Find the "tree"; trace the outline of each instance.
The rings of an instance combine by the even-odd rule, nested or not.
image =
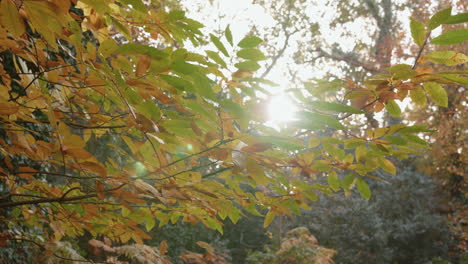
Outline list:
[[[442,198],[437,193],[437,186],[432,178],[417,172],[413,166],[404,167],[395,175],[386,174],[381,176],[388,182],[374,181],[369,184],[371,189],[376,193],[368,202],[354,192],[348,198],[341,195],[330,197],[322,195],[312,210],[291,221],[294,226],[307,226],[323,246],[335,249],[337,253],[335,260],[340,263],[427,263],[436,257],[447,258],[448,249],[452,244],[446,218],[441,215],[438,209],[442,202]]]
[[[235,223],[245,212],[260,215],[259,210],[266,210],[264,225],[268,226],[276,216],[306,210],[319,192],[330,193],[341,188],[348,190],[354,186],[369,200],[370,192],[365,179],[379,168],[395,174],[395,168],[388,156],[405,157],[425,143],[416,134],[429,131],[423,126],[396,126],[368,130],[361,134],[354,134],[342,121],[367,109],[386,108],[393,116],[401,113],[393,99],[404,99],[410,89],[414,101],[427,93],[439,105],[447,105],[445,90],[438,83],[457,82],[460,72],[427,73],[411,65],[396,65],[389,69],[390,73],[363,84],[348,83],[346,100],[341,104],[309,99],[321,86],[307,84],[302,93],[304,108],[299,114],[300,118],[286,130],[279,132],[265,125],[259,106],[265,101],[261,94],[269,94],[263,87],[267,81],[254,75],[265,55],[256,48],[262,40],[250,34],[234,45],[229,27],[221,38],[210,33],[210,41],[218,50],[206,50],[206,56],[189,46],[198,47],[203,41],[202,24],[187,17],[180,10],[169,10],[157,1],[125,0],[21,1],[1,0],[0,61],[1,92],[0,97],[1,223],[5,230],[0,237],[0,245],[7,246],[16,243],[29,243],[45,251],[44,257],[92,261],[91,252],[81,257],[72,238],[91,237],[90,244],[108,254],[123,252],[145,252],[144,240],[151,238],[145,231],[181,220],[204,225],[223,233],[222,220],[228,218]],[[465,31],[449,31],[431,41],[436,44],[457,43],[464,40]],[[439,12],[429,21],[429,29],[444,23],[460,23],[460,16]],[[414,22],[413,36],[422,49],[426,31],[422,22]],[[330,185],[304,183],[301,178],[328,177]],[[237,50],[236,70],[225,64],[223,57],[228,57]],[[132,239],[135,243],[132,251],[111,245],[128,243]],[[364,97],[365,101],[358,109],[351,106],[351,101]],[[161,258],[165,251],[163,245],[151,252]],[[456,64],[466,62],[466,56],[450,58]],[[343,170],[350,172],[345,179],[339,179],[336,172]],[[317,138],[314,134],[325,130],[327,137]],[[284,170],[292,171],[295,177],[285,177]],[[246,191],[247,185],[256,191]]]

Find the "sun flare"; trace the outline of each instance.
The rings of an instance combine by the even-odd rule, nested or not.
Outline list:
[[[295,113],[298,109],[290,97],[286,94],[278,94],[280,95],[272,96],[268,104],[268,118],[270,123],[277,125],[287,123],[295,118]]]

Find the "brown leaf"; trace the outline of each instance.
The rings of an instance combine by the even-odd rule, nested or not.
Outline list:
[[[160,243],[159,248],[159,252],[161,255],[165,255],[167,253],[168,245],[166,241],[164,240]]]
[[[70,155],[70,156],[79,160],[84,160],[93,157],[93,155],[87,151],[81,148],[67,148],[65,147],[64,155],[65,154]]]
[[[80,167],[85,170],[96,174],[102,177],[107,177],[107,171],[105,167],[102,164],[94,162],[88,161],[80,163]]]
[[[11,115],[17,113],[19,109],[19,106],[13,103],[4,102],[0,102],[0,115]]]
[[[99,199],[104,199],[105,197],[104,189],[104,185],[103,182],[100,181],[96,181],[96,193]]]
[[[262,152],[272,147],[272,144],[270,143],[255,143],[255,144],[247,146],[242,148],[241,151],[248,152]]]
[[[7,243],[9,239],[10,235],[6,233],[0,233],[0,248],[8,246],[7,245]]]
[[[139,60],[137,65],[135,74],[138,78],[139,77],[143,76],[150,66],[151,62],[151,57],[150,57],[147,55],[143,55]]]

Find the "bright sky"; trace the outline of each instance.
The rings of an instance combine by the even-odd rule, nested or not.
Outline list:
[[[265,12],[264,8],[256,4],[252,4],[252,0],[214,0],[213,6],[206,0],[182,0],[182,4],[188,8],[189,12],[188,16],[202,22],[206,27],[204,32],[211,32],[215,31],[222,32],[229,24],[235,41],[242,39],[249,31],[254,24],[259,28],[265,28],[272,27],[275,23],[271,16]],[[298,77],[303,80],[311,78],[319,78],[328,72],[340,75],[336,67],[324,67],[318,68],[304,67],[300,68],[291,61],[291,53],[284,55],[277,63],[270,73],[266,78],[278,83],[278,87],[272,87],[270,91],[279,95],[274,97],[269,107],[269,112],[275,122],[282,122],[288,120],[292,117],[293,104],[284,96],[283,91],[293,86],[287,74],[288,69],[288,65],[294,67],[298,72]],[[322,32],[326,32],[323,37],[323,40],[328,43],[340,43],[343,51],[352,51],[356,38],[364,38],[366,35],[362,33],[363,28],[369,27],[369,22],[363,19],[357,19],[346,28],[330,29],[329,25],[335,13],[331,8],[326,6],[327,1],[323,0],[310,1],[316,5],[306,11],[312,16],[319,17],[318,22]],[[409,20],[410,12],[399,14],[405,30],[409,32]],[[296,48],[296,39],[292,38],[289,43],[288,51],[293,52]],[[350,37],[343,37],[342,34],[345,30],[352,33]],[[407,101],[403,102],[398,102],[402,109],[408,105]],[[371,43],[375,40],[369,38],[362,41]],[[328,8],[330,12],[323,12],[323,8]],[[414,62],[410,60],[403,62],[410,64]],[[438,35],[438,32],[434,32],[434,35]],[[282,44],[281,38],[278,42]],[[323,7],[319,9],[317,5]]]

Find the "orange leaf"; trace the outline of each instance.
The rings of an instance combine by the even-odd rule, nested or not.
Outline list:
[[[0,102],[0,115],[9,115],[17,113],[19,109],[19,106],[13,103],[10,103]]]
[[[100,181],[96,181],[96,193],[99,199],[104,199],[105,197],[104,188],[104,184]]]
[[[161,255],[165,255],[167,251],[168,247],[168,245],[166,241],[164,240],[160,243],[159,248],[159,252]]]
[[[66,148],[65,153],[73,157],[74,158],[84,160],[89,158],[92,157],[92,154],[85,150],[81,148]]]
[[[151,63],[151,58],[147,55],[143,55],[139,60],[136,69],[136,73],[134,74],[138,77],[141,77],[148,69]]]
[[[106,177],[107,175],[107,171],[105,167],[102,164],[94,162],[88,161],[80,163],[80,167],[85,170],[96,174],[102,177]]]

